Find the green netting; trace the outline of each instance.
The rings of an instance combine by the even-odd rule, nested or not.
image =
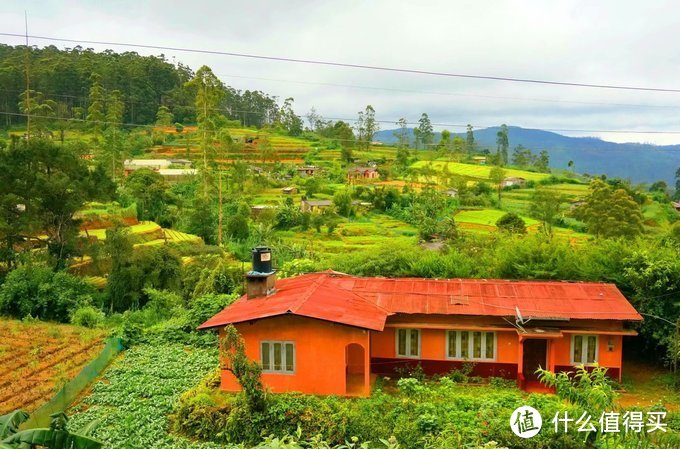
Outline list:
[[[67,383],[56,393],[52,399],[32,413],[29,420],[21,426],[22,430],[33,428],[49,427],[51,419],[50,415],[64,411],[77,399],[93,380],[97,378],[113,359],[123,348],[122,343],[120,338],[111,338],[107,340],[104,348],[99,355],[84,367],[76,377]]]

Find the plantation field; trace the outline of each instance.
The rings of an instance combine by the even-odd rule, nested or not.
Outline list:
[[[502,192],[502,208],[510,212],[514,212],[520,215],[528,214],[531,203],[531,199],[536,189],[510,189]],[[579,200],[585,198],[588,194],[588,186],[585,184],[572,184],[565,183],[559,184],[541,186],[540,188],[557,192],[563,197],[565,202],[569,202]]]
[[[182,243],[187,242],[199,244],[203,243],[203,240],[198,236],[171,229],[162,229],[164,235],[163,237],[136,244],[133,246],[136,247],[143,246],[160,245],[168,243]]]
[[[162,235],[162,228],[157,223],[149,221],[143,221],[138,224],[129,227],[130,234],[137,235]],[[93,237],[99,240],[106,240],[106,228],[99,228],[80,232],[81,236],[86,236]]]
[[[457,223],[461,224],[465,223],[470,224],[488,226],[495,228],[496,223],[506,212],[494,209],[482,209],[480,210],[463,210],[457,213],[454,217]],[[522,217],[528,228],[540,224],[537,220],[527,217]]]
[[[459,227],[466,231],[477,233],[488,233],[497,231],[496,223],[507,211],[492,209],[482,209],[478,210],[463,210],[455,214],[454,218]],[[556,237],[566,238],[572,241],[578,241],[589,238],[588,234],[581,233],[565,228],[553,227],[553,232]],[[529,233],[539,232],[540,222],[532,218],[525,216],[520,216],[525,222]]]
[[[72,326],[49,323],[27,323],[19,321],[0,319],[0,390],[0,415],[21,408],[31,412],[50,399],[57,390],[78,374],[83,367],[99,354],[103,347],[105,332]]]
[[[279,231],[276,235],[286,241],[303,247],[312,254],[333,254],[350,253],[354,251],[387,246],[403,242],[414,245],[418,242],[418,233],[417,229],[401,221],[383,214],[370,214],[361,217],[354,221],[342,222],[331,235],[327,235],[325,228],[322,228],[322,233],[318,233],[313,229],[306,231]]]
[[[305,191],[303,187],[292,184],[288,186],[298,187],[298,193],[290,195],[282,193],[281,188],[276,188],[266,189],[260,192],[253,194],[250,198],[252,205],[277,205],[283,202],[288,198],[292,198],[295,204],[299,205],[302,196],[305,196]],[[342,184],[328,183],[323,184],[323,192],[315,193],[313,197],[309,200],[331,200],[335,191],[344,189],[346,186]]]
[[[443,172],[445,166],[449,173],[478,180],[489,180],[490,172],[493,167],[489,166],[443,161],[418,161],[411,165],[411,168],[420,169],[430,167],[438,172]],[[544,173],[538,173],[522,170],[506,168],[506,177],[521,177],[533,181],[538,181],[549,177],[551,175]]]
[[[168,417],[183,392],[193,387],[207,374],[218,366],[218,351],[214,349],[201,349],[185,347],[179,344],[139,345],[123,353],[106,371],[103,376],[91,389],[88,395],[70,411],[69,428],[77,429],[94,420],[101,420],[93,435],[103,442],[107,449],[139,448],[178,449],[218,449],[226,446],[191,441],[170,433],[168,427]]]

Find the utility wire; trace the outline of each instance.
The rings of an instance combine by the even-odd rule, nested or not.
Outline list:
[[[132,43],[60,38],[46,36],[28,35],[33,39],[81,44],[107,45],[184,52],[217,55],[261,60],[325,66],[372,70],[377,71],[423,75],[510,82],[589,88],[620,90],[680,93],[680,89],[674,88],[669,88],[607,84],[597,84],[510,77],[455,73],[403,68],[357,64],[328,61],[284,57],[201,49]],[[14,33],[0,32],[1,36],[18,37],[25,37],[25,35]]]
[[[534,129],[546,131],[561,132],[586,133],[612,133],[635,134],[680,134],[680,130],[667,131],[645,130],[615,130],[593,129],[573,129],[551,128],[523,128],[526,129]],[[85,119],[49,116],[30,114],[30,118],[42,118],[57,121],[61,120],[113,125],[120,126],[139,127],[156,128],[156,125],[150,124],[141,124],[118,122],[100,121],[96,121]],[[430,123],[434,126],[440,126],[466,128],[468,124]],[[28,117],[29,114],[0,111],[0,115],[5,115],[21,117]],[[324,117],[329,120],[356,121],[359,119],[353,118]],[[494,127],[490,125],[469,125],[476,129],[482,129]],[[375,120],[379,123],[387,123],[396,125],[396,120]],[[228,112],[240,112],[251,113],[248,111],[236,111],[222,110]],[[418,122],[413,122],[407,121],[406,124],[418,124]],[[332,140],[339,140],[341,139],[328,138]],[[213,110],[220,110],[222,109],[210,109]]]
[[[585,101],[565,100],[544,98],[516,97],[500,96],[446,92],[426,91],[396,88],[357,85],[297,80],[268,78],[238,75],[222,74],[215,74],[221,77],[258,80],[297,84],[349,88],[356,89],[377,90],[393,92],[414,93],[442,96],[464,97],[507,100],[516,101],[524,101],[588,105],[603,106],[628,107],[651,108],[665,108],[678,109],[678,106],[628,103],[590,102]]]

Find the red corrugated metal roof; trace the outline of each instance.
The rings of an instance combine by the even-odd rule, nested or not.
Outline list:
[[[641,321],[641,317],[614,284],[600,283],[548,281],[521,281],[469,279],[361,278],[328,271],[278,280],[276,293],[268,297],[249,299],[243,297],[199,327],[208,328],[290,313],[375,330],[382,330],[387,316],[391,314],[438,314],[449,315],[514,316],[516,306],[525,318],[550,318]]]
[[[248,299],[245,295],[199,327],[201,329],[287,314],[293,314],[374,330],[383,330],[386,318],[390,313],[374,303],[348,290],[341,289],[329,282],[330,273],[318,273],[279,280],[276,284],[277,291],[271,296]]]

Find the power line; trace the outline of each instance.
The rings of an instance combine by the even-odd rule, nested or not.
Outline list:
[[[526,129],[534,129],[546,131],[561,132],[586,133],[612,133],[635,134],[680,134],[680,130],[676,131],[638,130],[613,130],[591,129],[573,129],[551,128],[523,128]],[[120,126],[139,127],[155,128],[157,125],[118,122],[100,121],[96,121],[85,119],[62,117],[44,116],[33,114],[29,115],[33,118],[41,118],[58,121],[62,120],[101,124],[107,124]],[[434,126],[459,127],[466,128],[468,124],[430,123]],[[28,117],[29,114],[0,111],[0,114],[5,115],[23,117]],[[353,118],[324,117],[329,120],[356,121],[359,119]],[[396,120],[375,120],[379,123],[387,123],[396,125]],[[494,127],[490,125],[469,125],[474,128],[479,129]],[[418,122],[407,121],[406,124],[418,124]],[[237,112],[258,113],[251,111],[239,111]],[[339,140],[332,137],[331,140]],[[219,111],[221,109],[210,109]]]
[[[500,96],[446,92],[425,91],[408,89],[368,86],[334,83],[284,79],[280,79],[226,74],[215,74],[222,77],[247,79],[279,82],[295,84],[313,85],[359,89],[389,91],[390,92],[417,93],[431,95],[463,97],[494,99],[518,101],[527,101],[551,103],[579,104],[584,105],[649,108],[664,108],[677,109],[677,106],[669,105],[655,105],[645,104],[623,103],[593,102],[555,99],[541,98]]]
[[[57,42],[64,42],[80,44],[107,45],[195,53],[216,55],[301,64],[361,69],[397,73],[459,78],[510,82],[588,88],[637,91],[680,93],[680,89],[639,86],[632,86],[609,84],[598,84],[544,80],[525,78],[455,73],[403,68],[346,63],[338,62],[284,57],[201,49],[142,44],[75,39],[59,38],[45,36],[29,35],[29,38]],[[2,33],[0,35],[14,37],[25,37],[19,33]]]

